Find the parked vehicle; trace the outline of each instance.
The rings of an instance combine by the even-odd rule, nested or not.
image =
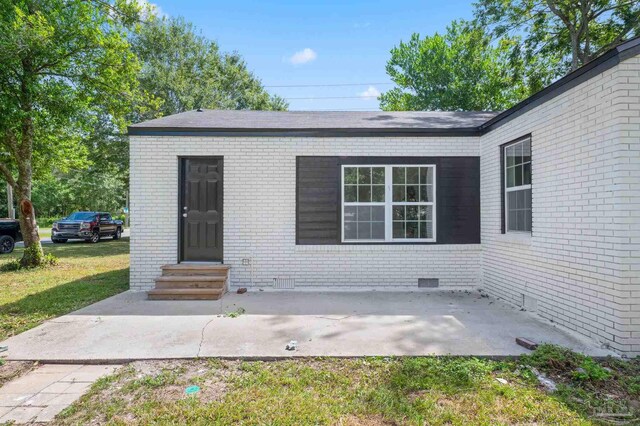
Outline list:
[[[15,243],[22,240],[22,236],[20,230],[20,226],[18,221],[13,219],[0,219],[0,254],[7,254],[12,252],[15,247]]]
[[[51,238],[53,243],[64,243],[71,239],[83,239],[88,242],[97,243],[102,237],[109,236],[116,240],[121,237],[123,226],[123,222],[119,220],[114,220],[110,214],[105,212],[75,212],[67,217],[53,223],[52,228],[52,234]]]

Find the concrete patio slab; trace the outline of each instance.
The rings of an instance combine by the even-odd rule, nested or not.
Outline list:
[[[159,359],[209,357],[275,358],[296,356],[435,355],[475,355],[498,356],[515,355],[529,352],[515,343],[515,337],[525,337],[534,341],[559,344],[590,355],[603,356],[613,354],[589,341],[509,305],[476,292],[254,292],[250,291],[242,295],[228,294],[219,301],[147,301],[146,293],[126,292],[54,320],[5,341],[9,348],[6,356],[11,360],[121,362],[138,359]],[[298,341],[298,351],[288,351],[284,348],[290,340]],[[243,311],[237,316],[227,314]]]

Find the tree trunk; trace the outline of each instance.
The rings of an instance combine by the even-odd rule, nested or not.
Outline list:
[[[32,114],[33,108],[30,87],[33,81],[32,64],[29,59],[23,59],[22,63],[24,72],[21,84],[21,104],[24,115],[21,124],[21,143],[18,149],[17,163],[18,175],[14,190],[17,196],[20,213],[20,226],[25,248],[20,264],[24,267],[35,267],[43,264],[44,256],[36,224],[35,211],[31,202],[32,176],[32,166],[33,144],[35,137],[35,127]]]

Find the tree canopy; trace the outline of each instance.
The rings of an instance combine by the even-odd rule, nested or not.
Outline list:
[[[640,34],[640,1],[636,0],[479,0],[475,5],[475,15],[477,22],[490,28],[496,37],[512,34],[522,34],[521,50],[529,57],[538,56],[553,58],[556,64],[555,75],[559,76],[588,62],[626,39],[631,38]]]
[[[143,65],[138,77],[141,91],[155,99],[157,106],[141,111],[131,121],[138,121],[156,116],[163,116],[200,108],[217,109],[238,109],[285,110],[288,106],[282,98],[269,95],[260,82],[247,68],[246,63],[238,53],[222,53],[216,42],[209,40],[197,32],[191,23],[187,22],[182,18],[153,17],[131,37],[132,51]]]
[[[538,89],[547,82],[542,73],[529,73],[521,59],[513,54],[513,48],[519,41],[514,38],[504,38],[493,44],[491,37],[483,28],[464,21],[454,21],[447,29],[445,34],[436,34],[422,38],[419,34],[414,33],[408,42],[402,42],[391,50],[391,57],[386,66],[387,72],[397,87],[381,95],[380,102],[382,110],[501,110],[507,108]]]

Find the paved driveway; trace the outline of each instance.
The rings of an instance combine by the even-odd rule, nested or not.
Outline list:
[[[593,342],[583,340],[529,314],[491,298],[486,298],[475,292],[253,292],[241,295],[228,293],[221,301],[147,301],[145,293],[126,292],[54,320],[7,340],[1,344],[9,346],[8,359],[18,360],[65,361],[125,361],[135,359],[155,359],[209,357],[234,357],[261,358],[301,356],[424,355],[432,354],[481,355],[516,355],[527,351],[515,344],[515,338],[521,336],[540,342],[556,343],[593,355],[608,355],[607,351],[598,349]],[[288,351],[284,348],[290,340],[298,341],[298,351]],[[228,315],[243,310],[236,318]]]

